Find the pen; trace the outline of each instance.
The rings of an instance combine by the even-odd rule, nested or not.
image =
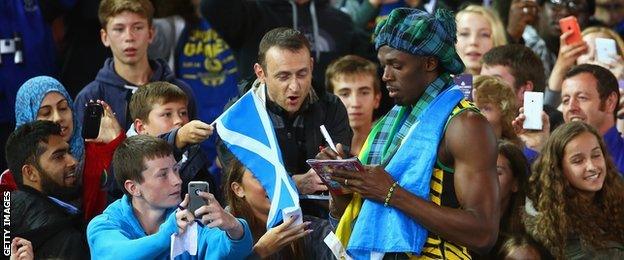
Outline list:
[[[338,153],[337,149],[334,144],[331,138],[324,125],[320,125],[320,129],[322,134],[332,150],[337,153]]]

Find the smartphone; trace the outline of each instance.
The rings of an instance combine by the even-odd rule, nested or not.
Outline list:
[[[570,45],[571,44],[582,41],[582,37],[580,27],[577,20],[575,16],[569,16],[559,20],[560,30],[561,28],[562,33],[569,32],[567,31],[572,31],[572,34],[567,38],[566,39],[566,44]]]
[[[453,80],[455,84],[459,86],[460,89],[464,95],[465,99],[472,101],[473,76],[472,74],[459,74],[461,75],[456,75]]]
[[[206,204],[206,202],[199,194],[200,191],[204,192],[208,192],[209,188],[209,184],[207,182],[203,181],[191,181],[188,185],[189,203],[188,207],[187,207],[190,212],[194,213],[197,209]]]
[[[536,130],[541,130],[543,126],[542,125],[541,114],[543,110],[543,92],[535,92],[525,91],[524,94],[524,105],[523,103],[524,110],[525,120],[523,124],[523,129]]]
[[[83,119],[82,137],[85,139],[95,139],[99,134],[100,124],[103,113],[103,109],[102,105],[96,102],[88,102],[85,108],[85,111]]]
[[[596,58],[598,61],[607,64],[611,63],[614,61],[613,56],[617,55],[616,47],[616,43],[615,40],[606,38],[595,38]]]
[[[291,226],[298,225],[303,223],[302,217],[302,213],[301,208],[297,206],[292,206],[294,207],[289,207],[282,209],[282,213],[283,221],[285,222],[288,218],[292,217],[296,219],[295,220],[291,225]]]

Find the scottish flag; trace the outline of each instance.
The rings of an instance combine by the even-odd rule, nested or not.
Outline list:
[[[281,153],[272,124],[267,113],[264,100],[266,88],[263,83],[259,88],[253,88],[246,93],[234,104],[215,120],[217,133],[230,151],[250,170],[263,186],[271,201],[271,205],[267,221],[267,229],[273,227],[282,220],[282,209],[295,206],[299,208],[299,201],[298,192],[294,183],[287,173],[283,163]]]

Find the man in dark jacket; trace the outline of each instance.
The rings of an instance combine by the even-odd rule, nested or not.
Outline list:
[[[175,78],[165,61],[159,60],[149,60],[147,54],[147,48],[154,36],[152,25],[152,19],[154,8],[148,0],[105,0],[100,3],[99,15],[102,26],[100,33],[103,44],[112,50],[113,58],[107,59],[103,67],[98,73],[96,79],[81,90],[76,99],[74,108],[77,113],[78,120],[82,122],[85,104],[90,100],[100,99],[108,103],[116,114],[117,121],[127,130],[133,121],[129,116],[128,104],[131,96],[138,87],[154,81],[167,81],[181,88],[189,98],[188,109],[191,120],[196,117],[195,97],[190,87],[182,81]]]
[[[324,83],[324,71],[331,61],[346,54],[356,54],[373,59],[374,51],[369,39],[363,31],[355,27],[349,16],[335,8],[326,0],[258,0],[254,1],[238,0],[203,0],[201,7],[202,14],[220,34],[234,51],[242,78],[247,78],[253,75],[252,67],[256,60],[258,52],[258,44],[265,33],[273,28],[282,27],[289,27],[301,31],[311,43],[311,49],[316,68],[313,77],[315,82]],[[325,89],[321,83],[315,86],[316,91]]]
[[[76,159],[69,153],[69,145],[62,139],[60,126],[50,121],[34,121],[21,126],[12,133],[7,142],[6,151],[8,164],[18,186],[19,190],[11,192],[11,236],[18,236],[31,241],[36,259],[89,259],[89,252],[84,233],[84,226],[77,208],[66,202],[74,200],[79,196],[78,181],[75,173],[77,164]]]
[[[307,164],[306,160],[315,157],[319,150],[319,146],[327,146],[319,127],[324,125],[335,143],[340,143],[348,147],[351,143],[352,133],[345,107],[337,97],[327,92],[317,93],[312,86],[313,60],[310,56],[310,44],[302,33],[290,28],[280,27],[270,31],[261,39],[258,57],[259,62],[254,65],[255,74],[258,78],[250,87],[257,88],[266,86],[267,99],[266,108],[275,131],[286,170],[292,177],[298,189],[299,193],[305,195],[328,190],[320,178]],[[326,218],[327,214],[322,211],[315,211],[319,207],[312,207],[310,203],[302,203],[302,208],[304,213]],[[229,159],[221,148],[222,161],[227,166]]]

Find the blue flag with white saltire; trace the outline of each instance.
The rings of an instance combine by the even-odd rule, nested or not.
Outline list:
[[[250,90],[220,116],[215,120],[217,133],[228,149],[246,168],[250,170],[263,186],[269,197],[271,204],[267,222],[267,230],[276,225],[282,220],[282,209],[289,207],[299,207],[299,201],[298,192],[294,183],[288,174],[284,166],[281,153],[271,121],[265,107],[265,94],[266,88],[263,83],[261,86]]]

